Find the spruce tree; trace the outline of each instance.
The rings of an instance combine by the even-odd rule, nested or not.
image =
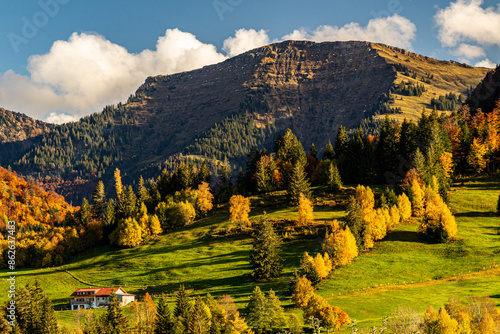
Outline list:
[[[172,333],[173,323],[171,314],[170,309],[168,305],[166,295],[162,294],[158,303],[156,307],[156,311],[157,315],[155,326],[155,334]]]
[[[266,303],[266,299],[264,294],[258,286],[256,286],[251,296],[248,304],[246,309],[247,315],[248,313],[247,319],[248,325],[259,332],[261,332],[266,329],[266,320],[267,316]]]
[[[299,197],[301,193],[308,198],[312,197],[311,196],[310,185],[303,167],[301,164],[296,164],[293,169],[290,182],[288,186],[287,192],[288,200],[289,204],[293,205],[297,205],[299,201]]]
[[[282,269],[282,259],[279,254],[280,246],[282,242],[279,236],[275,232],[271,223],[265,215],[257,226],[257,232],[253,241],[253,247],[250,254],[250,263],[253,269],[252,277],[257,280],[268,280],[280,276]]]
[[[141,174],[139,181],[138,186],[137,196],[136,194],[137,202],[140,203],[145,203],[149,200],[149,196],[148,191],[144,184],[144,180]]]
[[[157,189],[160,194],[161,198],[163,199],[170,193],[171,189],[171,179],[170,174],[166,168],[165,168],[160,175],[157,180],[156,185]]]
[[[335,154],[333,148],[333,147],[330,140],[329,140],[325,148],[325,150],[323,154],[323,160],[330,160],[330,161],[334,159],[335,158]]]
[[[316,159],[317,159],[317,150],[314,144],[314,142],[311,146],[310,153],[310,155]]]
[[[51,300],[47,297],[44,297],[42,301],[40,318],[41,324],[41,329],[40,333],[52,334],[56,334],[60,333],[57,320],[55,316],[54,309],[53,309]]]
[[[266,160],[264,155],[260,160],[257,166],[257,168],[255,176],[255,180],[257,185],[257,189],[259,193],[265,193],[269,191],[271,181],[266,167],[265,160]]]
[[[278,328],[282,327],[286,325],[286,318],[284,310],[279,299],[271,288],[267,296],[265,305],[266,315],[266,328],[269,330]]]
[[[106,205],[105,190],[104,185],[102,181],[99,181],[96,187],[92,196],[92,216],[97,219],[99,219],[103,216]]]
[[[339,193],[340,192],[342,188],[342,184],[341,177],[336,164],[332,162],[329,165],[327,177],[327,183],[329,188],[331,192],[335,193]]]
[[[207,163],[206,160],[204,160],[198,172],[196,183],[200,184],[203,182],[205,182],[209,184],[210,186],[211,180],[211,173]]]
[[[110,296],[111,302],[108,306],[107,311],[105,315],[106,323],[109,329],[109,333],[116,334],[120,334],[125,332],[125,326],[126,320],[122,313],[122,311],[119,304],[120,304],[114,292],[111,292]]]
[[[82,202],[82,204],[79,211],[78,210],[78,215],[79,221],[82,225],[86,226],[90,221],[91,217],[91,210],[88,202],[86,198],[84,198]]]
[[[174,315],[179,322],[183,324],[184,328],[189,328],[190,313],[191,307],[189,300],[189,295],[182,284],[176,294],[176,301],[174,311]]]
[[[119,219],[133,217],[136,215],[137,209],[137,200],[134,192],[131,185],[129,186],[126,192],[122,194],[122,195],[118,204],[117,216]]]
[[[341,125],[338,130],[335,141],[335,151],[338,157],[340,157],[346,153],[347,153],[349,138],[345,127]]]
[[[196,299],[194,304],[192,308],[189,325],[189,334],[204,334],[208,332],[210,328],[210,322],[211,314],[209,308],[205,304],[199,295]]]
[[[302,145],[295,135],[294,135],[290,129],[287,129],[281,140],[280,144],[277,139],[274,147],[278,149],[275,152],[278,158],[282,163],[289,162],[293,164],[300,163],[303,165],[306,163],[306,155]]]
[[[358,249],[360,249],[363,243],[364,223],[363,216],[363,212],[361,206],[354,196],[350,196],[349,200],[346,212],[347,212],[346,223],[355,238]]]

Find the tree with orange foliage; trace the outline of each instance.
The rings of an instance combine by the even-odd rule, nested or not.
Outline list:
[[[233,195],[230,199],[229,203],[230,205],[230,220],[238,222],[240,229],[243,229],[243,224],[250,226],[250,222],[248,218],[248,215],[250,211],[250,199],[245,197],[241,195]]]
[[[213,208],[213,196],[210,190],[208,183],[204,182],[202,182],[198,187],[197,191],[196,192],[197,195],[196,200],[196,207],[201,214],[204,215]]]
[[[313,211],[313,206],[310,200],[307,198],[301,193],[299,196],[299,204],[298,208],[299,218],[298,223],[299,221],[299,226],[305,226],[309,223],[313,222],[314,218]]]
[[[470,148],[469,153],[467,157],[467,162],[479,175],[483,171],[486,166],[487,161],[485,157],[488,152],[488,148],[486,144],[479,138],[474,138]]]
[[[444,173],[447,178],[451,176],[453,172],[453,157],[452,153],[448,152],[443,152],[439,159],[441,165],[443,169]]]

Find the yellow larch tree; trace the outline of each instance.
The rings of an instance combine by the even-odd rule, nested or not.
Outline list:
[[[299,204],[298,208],[299,218],[299,226],[305,226],[310,223],[314,220],[313,210],[313,206],[310,200],[308,199],[301,193],[299,196]]]
[[[150,215],[149,218],[149,229],[152,235],[155,236],[156,236],[162,233],[163,231],[162,227],[161,229],[161,224],[159,220],[157,215],[156,214],[154,215]]]
[[[453,172],[453,158],[452,160],[453,154],[450,152],[443,152],[439,159],[440,163],[447,178],[451,176]]]
[[[482,172],[486,166],[487,161],[485,156],[488,152],[488,146],[479,138],[474,138],[470,148],[469,153],[467,157],[467,162],[478,174]]]
[[[420,185],[420,184],[416,178],[415,178],[411,180],[411,196],[412,214],[417,217],[421,216],[423,212],[424,202],[424,193]]]
[[[296,306],[301,307],[305,307],[307,304],[310,298],[314,293],[315,289],[312,284],[307,278],[303,277],[299,277],[296,282],[294,287],[294,291],[291,297],[292,301]]]
[[[457,233],[457,225],[454,217],[448,207],[437,193],[430,188],[428,188],[426,192],[426,206],[424,216],[421,224],[418,230],[424,237],[426,239],[433,242],[444,242],[454,238]]]
[[[458,324],[457,320],[454,319],[450,317],[450,316],[444,307],[442,307],[439,312],[438,317],[438,321],[437,325],[438,329],[438,333],[443,334],[456,334],[458,329]]]
[[[398,226],[401,220],[401,216],[397,205],[393,205],[389,210],[389,219],[387,225],[387,230],[391,231]]]
[[[119,199],[120,199],[123,192],[123,188],[120,171],[117,167],[114,172],[115,186],[117,197]]]
[[[202,182],[198,187],[197,191],[196,192],[197,195],[196,200],[196,206],[200,213],[204,215],[205,214],[213,208],[213,198],[214,198],[210,190],[208,183],[204,182]]]
[[[230,199],[229,203],[230,205],[230,220],[237,222],[242,230],[244,224],[250,227],[250,221],[249,223],[248,215],[250,211],[250,199],[245,197],[241,195],[233,195]]]
[[[361,185],[357,185],[359,186],[356,189],[356,198],[357,200],[360,204],[363,211],[372,210],[373,210],[375,202],[374,197],[374,195],[372,191],[369,187],[365,187]]]
[[[329,271],[322,255],[320,254],[322,253],[318,253],[314,259],[314,265],[318,274],[322,279],[327,277],[330,271]]]
[[[350,264],[355,257],[358,256],[358,251],[355,238],[347,225],[343,230],[335,220],[332,224],[332,232],[324,239],[322,246],[323,251],[328,255],[333,267],[338,267]]]
[[[411,218],[412,210],[411,203],[406,194],[404,193],[400,195],[399,194],[397,203],[400,215],[401,221],[404,222]]]

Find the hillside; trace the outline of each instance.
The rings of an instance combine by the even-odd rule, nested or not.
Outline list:
[[[391,117],[416,119],[423,107],[431,108],[430,99],[450,92],[464,94],[470,86],[474,86],[484,77],[486,70],[416,55],[403,50],[366,42],[325,42],[287,41],[255,49],[215,65],[207,66],[197,70],[165,76],[150,77],[125,104],[105,108],[102,112],[84,118],[78,122],[58,126],[33,140],[33,145],[27,146],[19,142],[1,144],[0,149],[5,152],[0,158],[0,165],[10,165],[19,173],[36,177],[71,200],[79,201],[91,192],[97,179],[103,179],[107,185],[111,184],[113,170],[116,166],[122,170],[126,182],[137,179],[140,173],[146,178],[156,178],[163,167],[173,168],[177,159],[181,156],[195,164],[206,156],[211,162],[213,172],[217,169],[217,161],[228,157],[233,165],[242,166],[246,156],[253,147],[270,148],[276,137],[290,127],[306,148],[314,143],[321,153],[329,139],[333,139],[340,124],[350,128],[357,127],[365,120],[383,113],[391,113]],[[390,93],[402,80],[418,81],[427,87],[422,96],[404,96]]]
[[[454,185],[449,204],[457,219],[461,241],[456,243],[430,244],[421,241],[417,236],[418,219],[399,226],[370,251],[362,253],[351,265],[338,269],[320,287],[318,293],[329,300],[330,304],[339,306],[364,326],[380,326],[383,318],[399,306],[411,306],[422,314],[430,304],[439,309],[452,296],[491,296],[496,304],[500,306],[498,292],[500,282],[496,260],[500,251],[500,242],[496,233],[497,219],[492,213],[499,195],[498,180],[481,178]],[[125,285],[128,292],[140,294],[176,291],[181,282],[194,291],[194,295],[203,295],[210,292],[215,298],[227,293],[235,298],[238,308],[243,310],[254,287],[258,284],[263,291],[275,290],[288,311],[301,315],[301,309],[292,308],[288,298],[288,282],[304,251],[314,254],[322,249],[317,233],[297,230],[286,237],[282,253],[285,260],[284,276],[280,279],[265,283],[257,283],[251,279],[248,258],[251,242],[250,235],[238,233],[236,224],[228,221],[229,213],[225,207],[187,227],[160,236],[157,241],[137,248],[116,250],[108,247],[102,247],[63,266],[41,269],[23,269],[18,272],[18,284],[22,285],[37,277],[57,308],[67,302],[74,289],[89,286]],[[263,197],[252,197],[251,221],[256,222],[265,210],[283,236],[287,222],[298,218],[296,209],[282,206],[262,206]],[[318,227],[334,219],[344,220],[344,206],[332,202],[342,203],[342,197],[332,198],[323,194],[321,189],[316,189],[315,223]],[[62,322],[75,324],[75,313],[70,311],[56,312]],[[270,198],[279,199],[284,193],[273,193]],[[0,288],[6,289],[7,280],[0,280]]]

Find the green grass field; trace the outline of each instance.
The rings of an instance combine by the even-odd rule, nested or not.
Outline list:
[[[449,244],[427,244],[418,239],[416,232],[418,221],[402,225],[377,244],[373,250],[363,253],[349,266],[336,271],[321,285],[318,293],[329,299],[330,303],[339,306],[364,326],[380,324],[382,319],[398,306],[410,305],[422,312],[431,304],[440,308],[450,296],[489,295],[500,305],[500,267],[496,267],[500,254],[500,237],[497,233],[500,219],[493,214],[500,191],[499,179],[478,179],[459,182],[451,189],[450,206],[457,219],[460,241]],[[18,270],[17,285],[38,278],[57,309],[69,301],[69,296],[75,289],[88,286],[122,286],[129,292],[142,295],[146,292],[154,294],[175,291],[181,283],[193,290],[193,294],[232,295],[240,309],[245,307],[250,293],[257,284],[250,277],[251,269],[248,262],[251,245],[250,233],[237,233],[237,226],[229,222],[227,208],[219,208],[210,216],[180,230],[169,233],[146,245],[131,249],[118,250],[104,246],[78,258],[71,263],[55,268]],[[313,232],[292,235],[285,239],[281,253],[285,261],[285,270],[281,278],[271,282],[258,284],[265,292],[271,288],[276,291],[290,312],[302,312],[291,307],[287,297],[288,282],[304,251],[315,254],[321,250],[321,238]],[[270,220],[292,220],[298,217],[295,209],[268,204],[281,201],[279,193],[265,199],[253,197],[251,219],[256,222],[266,210]],[[331,206],[332,200],[315,207],[315,217],[319,224],[335,219],[343,219],[344,212],[341,206]],[[61,311],[56,313],[61,323],[70,324],[75,321],[75,311]],[[7,291],[7,272],[0,273],[0,291]],[[6,301],[6,293],[1,295],[0,301]]]

